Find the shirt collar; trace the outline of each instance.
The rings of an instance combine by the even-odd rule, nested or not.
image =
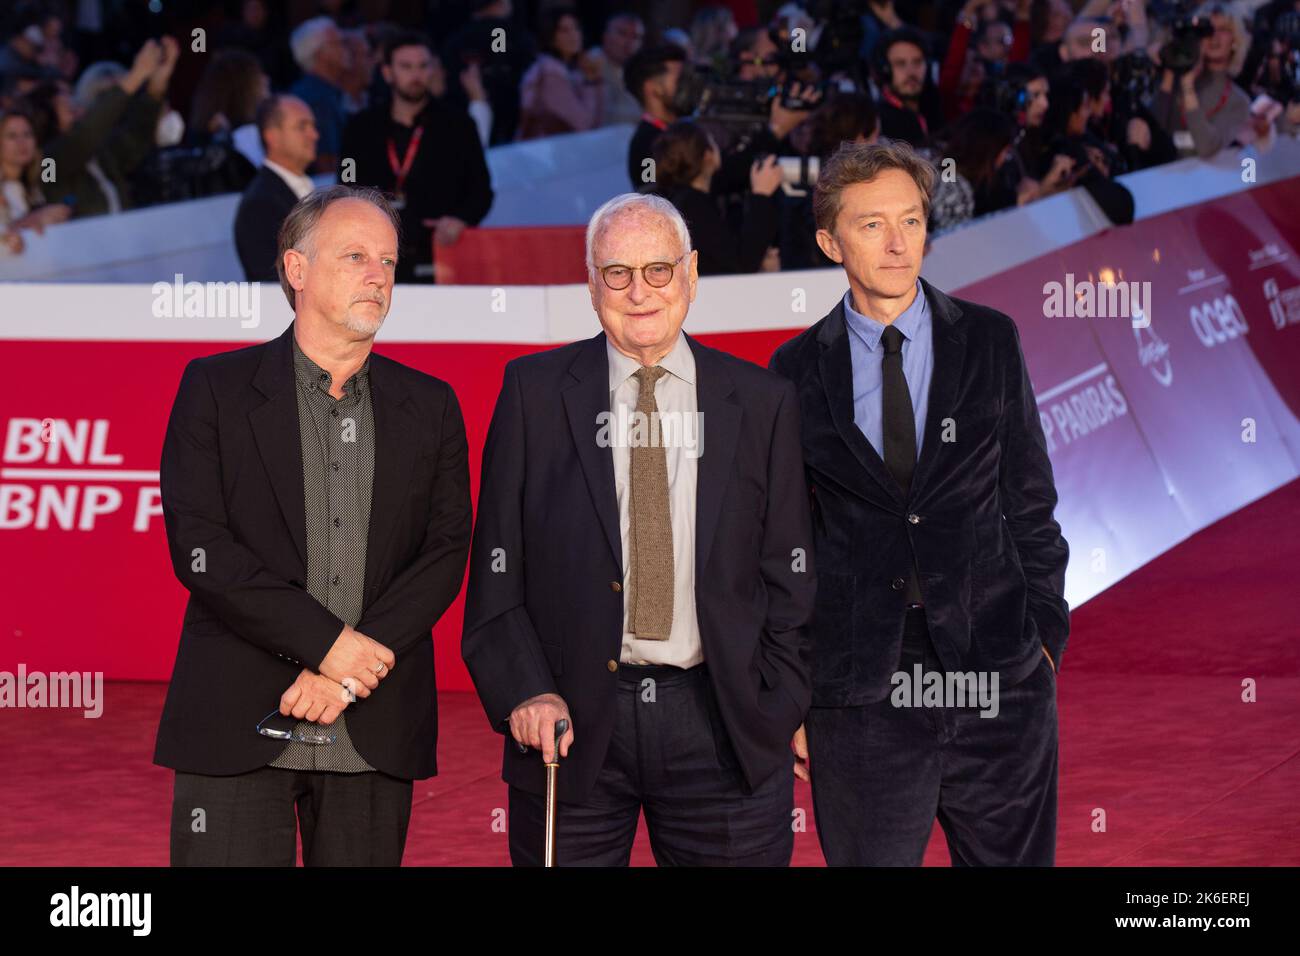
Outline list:
[[[680,331],[673,347],[657,364],[674,376],[691,385],[695,385],[695,360],[684,333]],[[615,348],[607,335],[606,342],[609,370],[609,384],[611,392],[617,389],[642,366],[637,360],[626,355]]]
[[[301,349],[295,337],[292,335],[295,377],[300,385],[309,390],[317,388],[328,395],[332,382],[332,375],[308,357]],[[342,385],[345,396],[355,402],[359,399],[362,391],[368,382],[369,355],[362,366]]]
[[[282,166],[268,159],[264,159],[264,164],[282,178],[299,199],[312,192],[315,187],[311,178],[305,175],[295,173]]]
[[[869,350],[873,351],[877,348],[886,325],[857,311],[853,306],[852,288],[845,293],[843,300],[846,323],[851,330],[856,333]],[[902,332],[905,338],[910,341],[915,339],[928,315],[928,302],[918,279],[916,287],[916,295],[912,303],[891,323]]]

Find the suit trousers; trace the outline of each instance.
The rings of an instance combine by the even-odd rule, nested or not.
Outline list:
[[[175,771],[170,850],[171,866],[295,866],[296,830],[300,827],[304,866],[398,866],[401,862],[411,810],[413,781],[377,772],[348,773],[288,770],[269,766],[227,777]]]
[[[893,694],[879,702],[847,707],[813,707],[805,720],[815,818],[824,857],[829,865],[920,866],[937,816],[945,834],[953,865],[1053,865],[1056,851],[1058,728],[1054,671],[1044,655],[1038,668],[1013,687],[998,686],[996,716],[982,717],[980,703],[963,706],[894,706]],[[924,673],[944,671],[925,628],[923,613],[909,612],[899,671],[912,677],[918,661]]]
[[[590,794],[581,805],[561,802],[557,807],[557,865],[627,866],[641,812],[644,808],[651,849],[658,865],[717,866],[788,866],[793,850],[793,761],[747,793],[739,765],[721,718],[704,663],[685,670],[671,666],[623,665],[620,669],[613,731],[606,757]],[[509,835],[511,859],[516,866],[540,866],[544,860],[545,798],[511,786],[509,790]],[[580,746],[582,727],[576,726],[574,746]]]

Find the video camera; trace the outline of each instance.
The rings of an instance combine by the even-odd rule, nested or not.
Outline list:
[[[1160,65],[1178,74],[1185,73],[1194,68],[1200,57],[1201,41],[1213,34],[1214,28],[1209,19],[1190,15],[1190,5],[1184,0],[1176,0],[1169,4],[1153,4],[1150,12],[1152,19],[1170,29],[1171,37],[1159,50]]]

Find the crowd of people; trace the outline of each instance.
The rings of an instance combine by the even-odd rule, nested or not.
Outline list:
[[[275,280],[274,236],[285,214],[321,174],[395,195],[403,222],[402,281],[432,280],[432,243],[450,244],[488,213],[493,194],[484,151],[493,145],[619,124],[632,125],[626,161],[630,186],[667,197],[689,222],[703,275],[829,265],[816,243],[811,199],[818,169],[843,142],[908,141],[934,163],[937,174],[929,225],[931,234],[1079,186],[1118,224],[1132,220],[1133,202],[1119,174],[1295,133],[1300,123],[1300,0],[1217,0],[1193,9],[1190,0],[808,0],[802,5],[736,0],[727,4],[505,0],[388,3],[388,19],[362,21],[356,1],[272,5],[263,0],[195,3],[189,17],[150,27],[131,0],[19,0],[8,8],[0,51],[0,250],[21,254],[27,233],[61,221],[226,192],[244,192],[234,229],[247,278]]]

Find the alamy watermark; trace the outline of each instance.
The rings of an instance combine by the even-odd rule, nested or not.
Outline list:
[[[596,417],[597,430],[596,441],[598,447],[682,447],[687,458],[699,458],[702,454],[703,426],[703,413],[672,411],[647,413],[619,405],[616,411],[601,411]]]
[[[999,712],[999,673],[995,671],[924,671],[920,662],[913,664],[912,672],[897,671],[890,678],[894,688],[889,698],[894,707],[928,707],[943,708],[979,706],[981,718],[995,718]]]
[[[1101,281],[1076,281],[1073,273],[1066,273],[1064,283],[1053,281],[1045,283],[1042,289],[1044,297],[1043,317],[1115,318],[1130,319],[1134,328],[1145,328],[1150,325],[1152,310],[1152,282],[1116,280],[1104,269]]]
[[[173,283],[160,281],[153,284],[151,291],[153,295],[152,315],[157,318],[238,318],[242,328],[257,328],[260,324],[260,282],[185,282],[181,273],[175,273]]]
[[[0,670],[0,708],[39,708],[82,709],[84,719],[98,719],[103,713],[103,672],[52,672],[28,671],[25,663],[19,663],[17,673]]]

